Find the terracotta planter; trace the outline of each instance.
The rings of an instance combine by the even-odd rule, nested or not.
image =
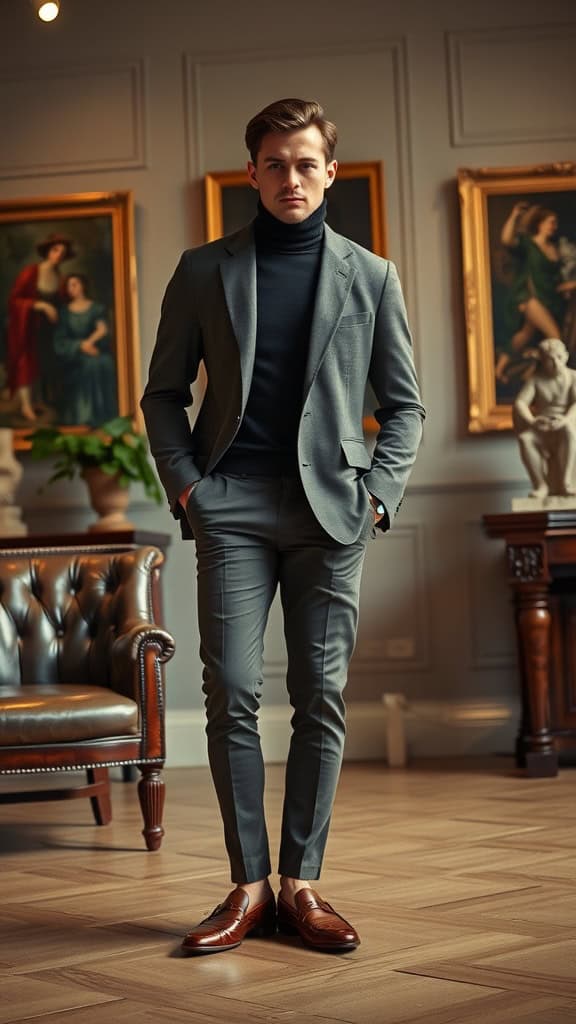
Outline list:
[[[127,519],[125,513],[130,501],[129,487],[120,486],[117,476],[110,476],[97,467],[83,470],[82,475],[86,482],[89,490],[91,506],[98,515],[98,520],[88,526],[89,531],[105,531],[131,528],[133,524]]]

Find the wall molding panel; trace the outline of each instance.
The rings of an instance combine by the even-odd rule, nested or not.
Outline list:
[[[451,140],[454,147],[519,143],[573,139],[576,135],[576,62],[573,57],[576,50],[576,23],[562,25],[532,26],[447,33],[448,83],[450,103]]]
[[[51,67],[20,68],[0,73],[0,106],[5,135],[11,139],[10,145],[0,148],[0,179],[31,177],[141,168],[146,167],[146,72],[144,60],[136,60]],[[38,117],[38,92],[40,88],[47,115],[44,119]],[[28,127],[31,123],[35,126],[32,132]]]
[[[431,671],[431,604],[428,594],[424,523],[396,525],[389,533],[377,537],[368,547],[362,582],[357,648],[350,665],[350,680],[356,677],[383,678],[382,686],[385,690],[385,677],[390,674]],[[393,655],[394,643],[412,643],[412,654],[399,651]],[[394,581],[393,586],[387,586],[383,577],[383,566]],[[374,544],[387,547],[378,558],[373,549]]]

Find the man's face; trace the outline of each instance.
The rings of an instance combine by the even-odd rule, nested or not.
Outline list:
[[[293,132],[273,132],[264,136],[255,164],[249,161],[248,170],[250,184],[259,191],[261,200],[265,208],[278,219],[286,223],[299,223],[311,215],[323,203],[324,191],[333,183],[338,163],[334,160],[327,162],[322,135],[316,124]]]

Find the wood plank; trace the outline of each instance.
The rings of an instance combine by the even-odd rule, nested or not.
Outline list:
[[[519,992],[533,992],[546,993],[556,996],[565,996],[576,1002],[576,938],[565,941],[530,945],[521,950],[509,951],[500,951],[496,958],[492,955],[470,958],[465,955],[443,961],[416,964],[404,969],[406,973],[429,977],[455,979],[460,982],[506,988]]]
[[[64,983],[28,978],[24,985],[21,978],[3,978],[0,991],[0,1024],[11,1024],[27,1017],[44,1015],[66,1010],[82,1008],[95,1004],[105,1003],[109,1021],[115,1018],[116,1008],[109,1005],[118,1002],[118,997],[75,985],[68,981]]]
[[[343,1024],[342,1019],[333,1017],[321,1017],[289,1011],[275,1011],[265,1007],[212,997],[202,998],[184,1010],[171,1006],[151,1006],[132,1000],[118,1000],[112,1006],[93,1006],[65,1012],[43,1015],[39,1018],[41,1024],[159,1024],[228,1024],[232,1021],[236,1024],[318,1024]]]

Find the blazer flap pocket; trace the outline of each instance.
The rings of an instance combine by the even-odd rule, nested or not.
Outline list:
[[[358,313],[342,316],[339,323],[339,327],[353,327],[369,323],[372,318],[371,312],[358,312]]]
[[[371,460],[364,443],[363,439],[356,439],[348,438],[346,439],[341,439],[341,446],[350,467],[357,468],[370,469],[371,465]]]

